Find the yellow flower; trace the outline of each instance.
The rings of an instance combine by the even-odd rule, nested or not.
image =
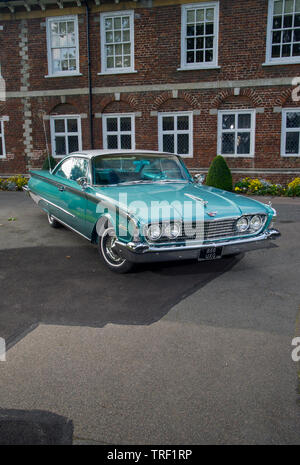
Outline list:
[[[294,189],[299,186],[300,186],[300,177],[296,177],[295,179],[288,184],[288,188],[290,189]]]

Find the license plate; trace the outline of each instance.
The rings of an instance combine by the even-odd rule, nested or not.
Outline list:
[[[199,254],[198,259],[199,261],[206,260],[214,260],[222,257],[222,247],[207,247],[209,248],[205,248],[201,249]]]

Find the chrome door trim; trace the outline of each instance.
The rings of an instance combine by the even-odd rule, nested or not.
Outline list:
[[[86,236],[77,230],[66,223],[60,219],[56,217],[53,215],[51,215],[52,217],[53,218],[60,223],[69,229],[75,232],[84,238],[91,242],[91,239]]]
[[[46,203],[51,205],[67,214],[74,218],[76,216],[72,214],[66,210],[52,202],[39,195],[38,194],[39,200],[39,201],[42,200],[46,202]],[[52,216],[54,217],[53,214]],[[57,219],[56,217],[55,219]]]

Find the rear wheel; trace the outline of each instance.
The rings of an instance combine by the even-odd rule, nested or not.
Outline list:
[[[133,263],[124,258],[119,255],[115,244],[117,239],[115,232],[113,227],[109,227],[105,229],[101,237],[99,237],[99,242],[98,246],[100,254],[106,265],[110,269],[115,272],[120,273],[126,273],[130,271],[133,267]]]
[[[47,215],[48,219],[49,225],[54,228],[59,228],[61,225],[58,221],[54,219],[52,215],[48,213]]]

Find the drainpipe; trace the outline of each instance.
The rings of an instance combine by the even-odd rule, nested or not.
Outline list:
[[[92,99],[92,84],[91,67],[90,46],[90,18],[89,14],[90,10],[87,0],[84,0],[86,11],[86,24],[87,46],[88,68],[88,78],[89,100],[89,117],[90,139],[90,143],[91,149],[94,149],[93,123]]]

